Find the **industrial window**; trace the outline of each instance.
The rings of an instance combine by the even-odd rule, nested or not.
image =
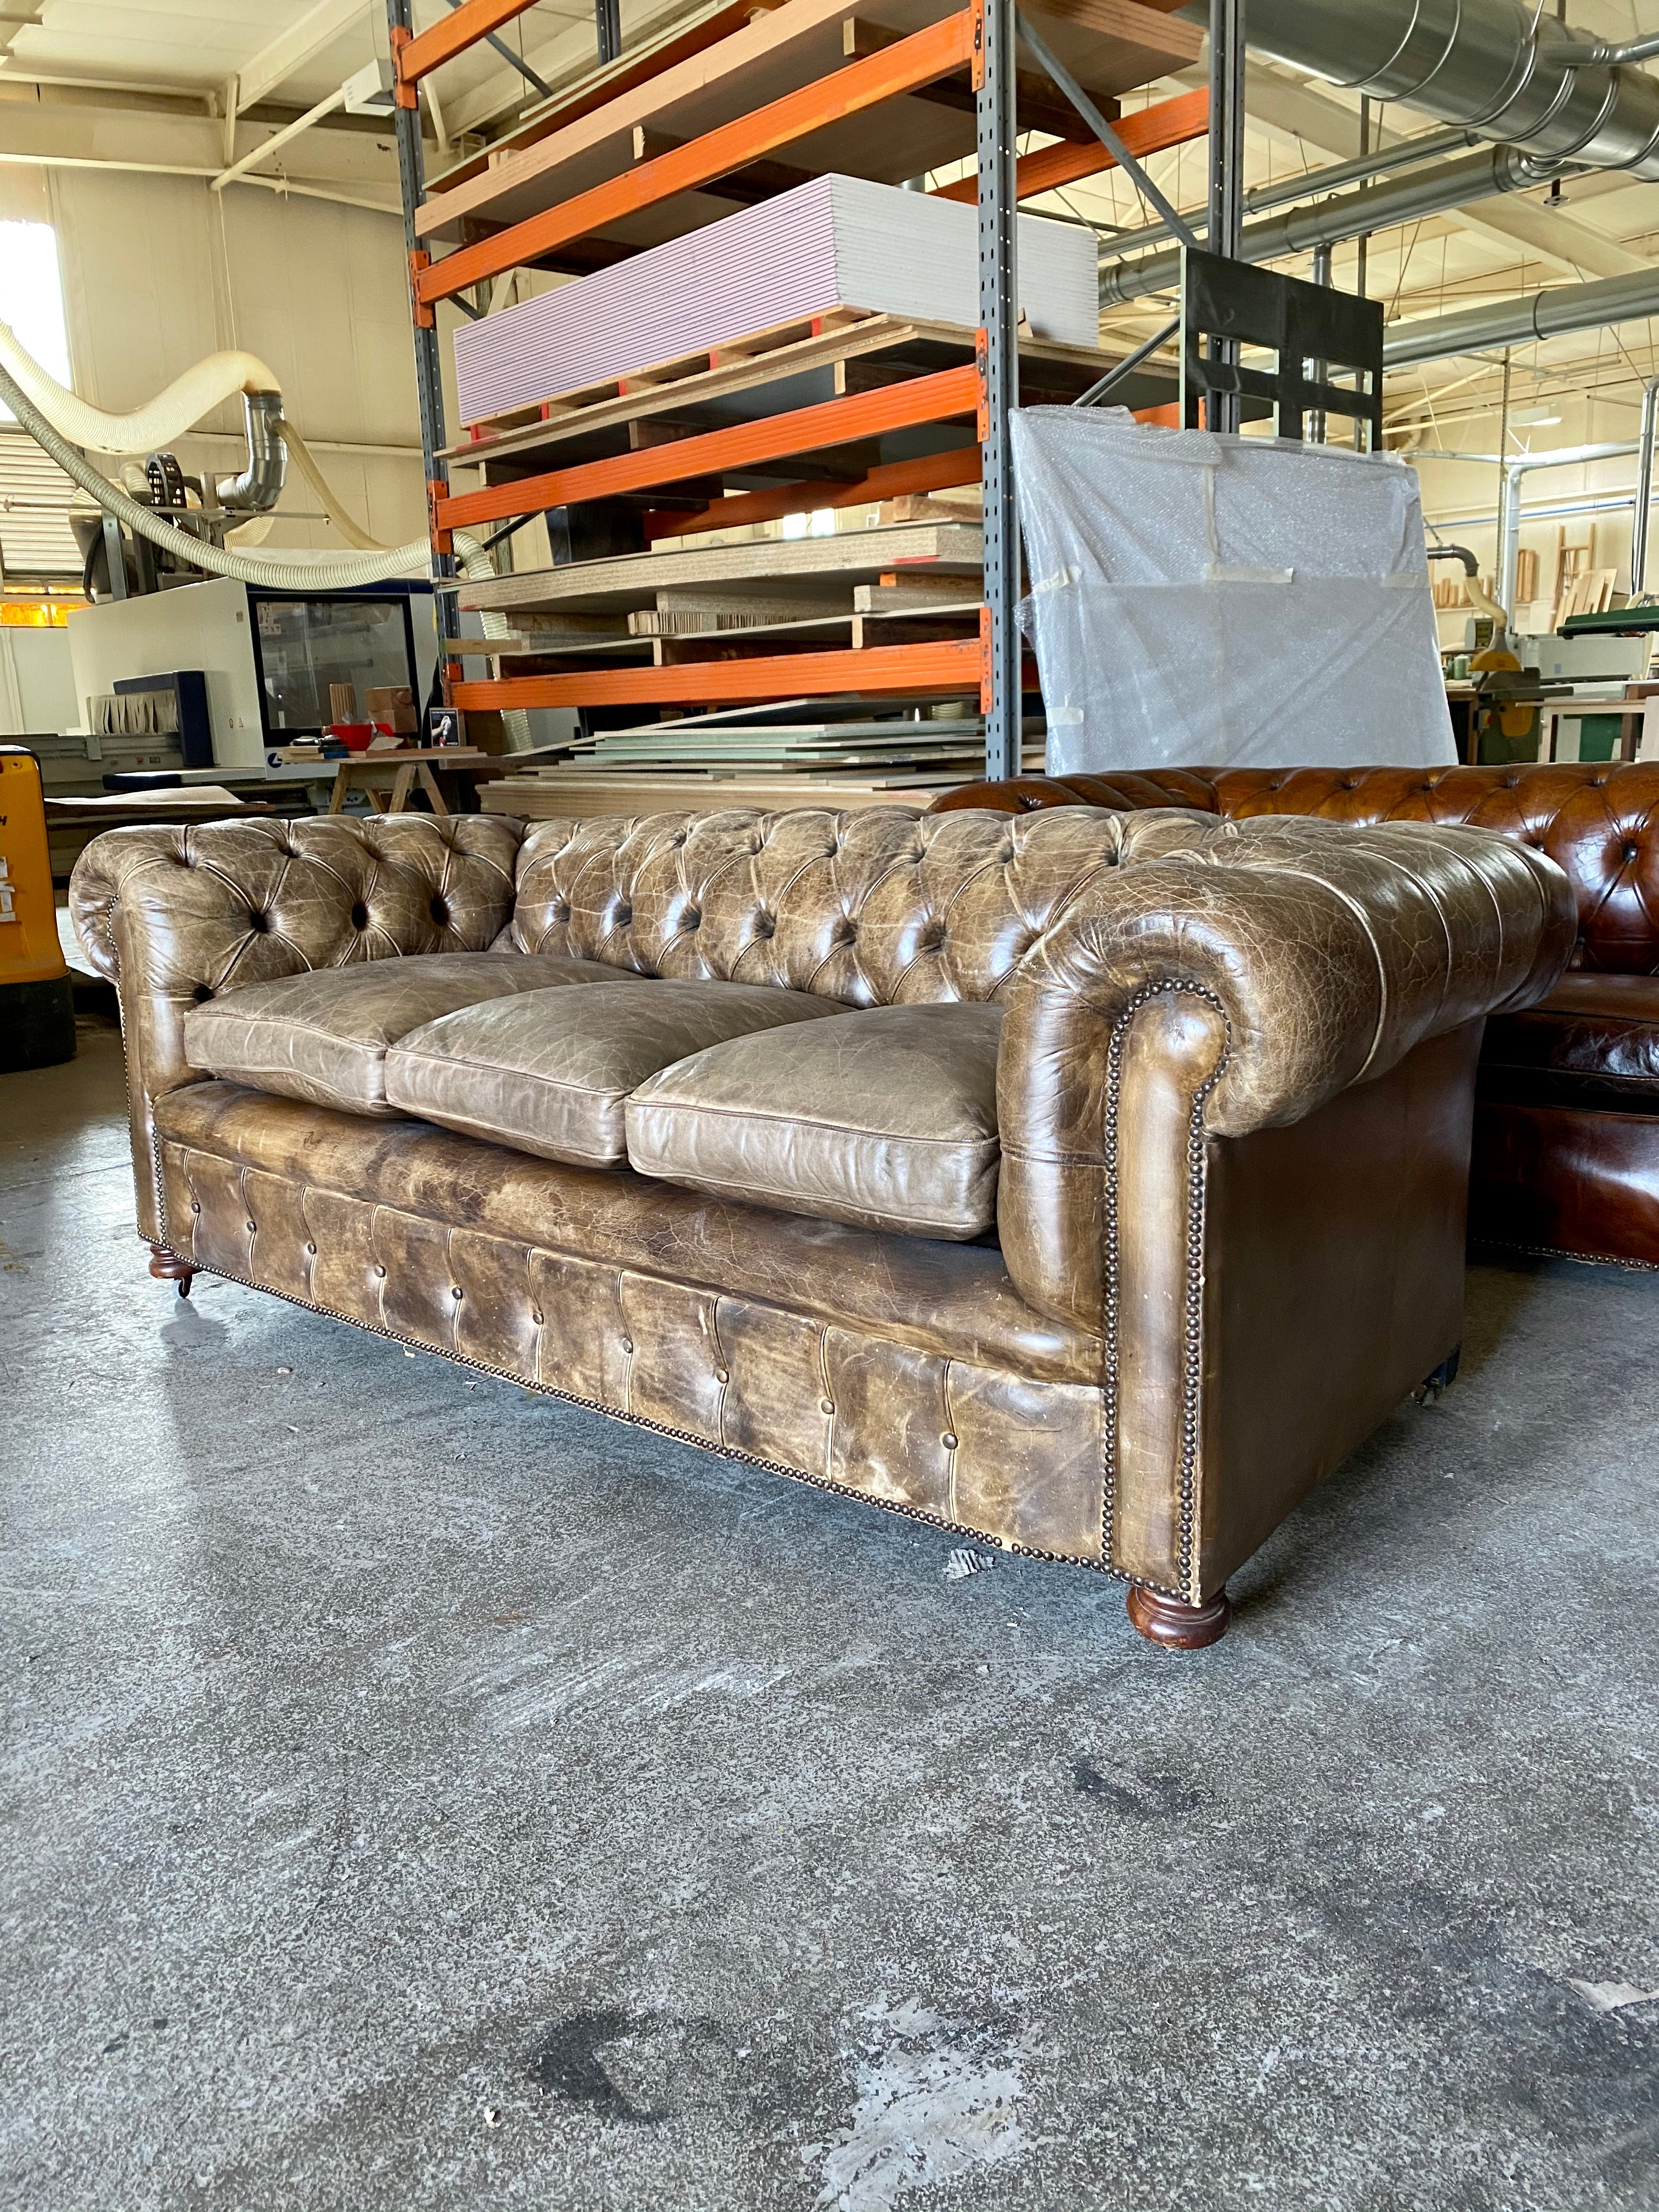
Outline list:
[[[75,488],[26,433],[0,427],[0,556],[6,574],[15,580],[79,575],[82,563],[67,518]],[[0,315],[24,349],[62,384],[70,382],[67,331],[55,235],[50,225],[21,222],[0,222]],[[0,424],[10,425],[15,418],[0,403]]]

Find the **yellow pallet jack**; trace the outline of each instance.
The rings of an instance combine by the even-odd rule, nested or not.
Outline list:
[[[40,764],[33,754],[22,747],[0,744],[0,1072],[14,1072],[60,1063],[76,1055],[76,1036],[72,985],[58,939]]]

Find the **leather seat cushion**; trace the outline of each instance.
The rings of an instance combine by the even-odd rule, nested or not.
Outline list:
[[[258,1090],[370,1116],[386,1117],[400,1110],[386,1103],[384,1062],[391,1045],[441,1016],[483,1001],[560,986],[616,981],[626,972],[567,957],[486,952],[407,956],[315,970],[227,991],[185,1016],[184,1047],[190,1066]]]
[[[1659,1112],[1659,976],[1578,970],[1564,975],[1547,998],[1527,1012],[1494,1018],[1488,1024],[1480,1066],[1480,1094],[1516,1103],[1578,1105],[1638,1112]]]
[[[696,981],[653,980],[589,984],[579,989],[538,991],[447,1014],[405,1036],[386,1056],[386,1094],[392,1105],[412,1115],[544,1158],[592,1167],[617,1167],[626,1161],[625,1103],[640,1084],[672,1063],[732,1039],[844,1013],[837,1001],[768,986]]]
[[[691,1189],[859,1226],[940,1238],[969,1240],[994,1226],[1000,1155],[996,1114],[996,1069],[1001,1010],[979,1003],[946,1003],[872,1008],[783,1035],[775,1030],[718,1045],[667,1068],[640,1086],[625,1108],[629,1162],[638,1171]]]

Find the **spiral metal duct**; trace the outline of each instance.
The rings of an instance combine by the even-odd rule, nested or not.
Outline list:
[[[1249,0],[1247,37],[1252,50],[1380,101],[1395,102],[1550,161],[1628,170],[1645,181],[1659,181],[1659,81],[1632,65],[1596,58],[1623,52],[1568,28],[1528,0]]]

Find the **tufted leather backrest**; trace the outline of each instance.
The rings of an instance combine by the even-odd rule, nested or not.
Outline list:
[[[650,975],[775,984],[864,1006],[992,998],[1022,956],[1086,881],[1120,858],[1119,817],[1102,812],[1060,812],[1012,821],[984,811],[929,817],[895,805],[849,813],[809,808],[773,814],[741,807],[714,813],[550,820],[530,828],[520,853],[514,939],[525,951],[599,959]]]
[[[162,914],[193,993],[398,954],[483,949],[508,925],[514,895],[514,865],[523,825],[492,815],[445,818],[406,815],[366,820],[331,817],[136,828],[108,833],[88,848],[71,879],[70,903],[79,939],[101,974],[119,980],[115,918],[122,896],[145,896]]]
[[[514,860],[523,832],[520,823],[489,815],[441,818],[412,815],[368,819],[234,820],[176,827],[136,827],[106,832],[85,849],[72,874],[69,900],[80,940],[97,969],[119,986],[140,1231],[158,1237],[161,1220],[154,1186],[153,1103],[167,1091],[198,1079],[184,1050],[184,1018],[197,1006],[235,986],[401,954],[484,950],[511,922]]]
[[[1659,975],[1659,763],[1571,763],[1437,768],[1302,769],[1158,771],[1159,780],[1182,774],[1202,795],[1183,802],[1237,819],[1273,814],[1310,816],[1358,824],[1417,821],[1481,827],[1542,851],[1565,871],[1573,886],[1578,910],[1578,933],[1571,966],[1613,972]],[[999,785],[965,786],[938,803],[942,809],[993,809],[1023,818],[1054,806],[1168,805],[1170,799],[1139,800],[1128,793],[1134,776],[1025,777]],[[1095,787],[1105,783],[1115,791],[1110,800],[1097,797]]]

